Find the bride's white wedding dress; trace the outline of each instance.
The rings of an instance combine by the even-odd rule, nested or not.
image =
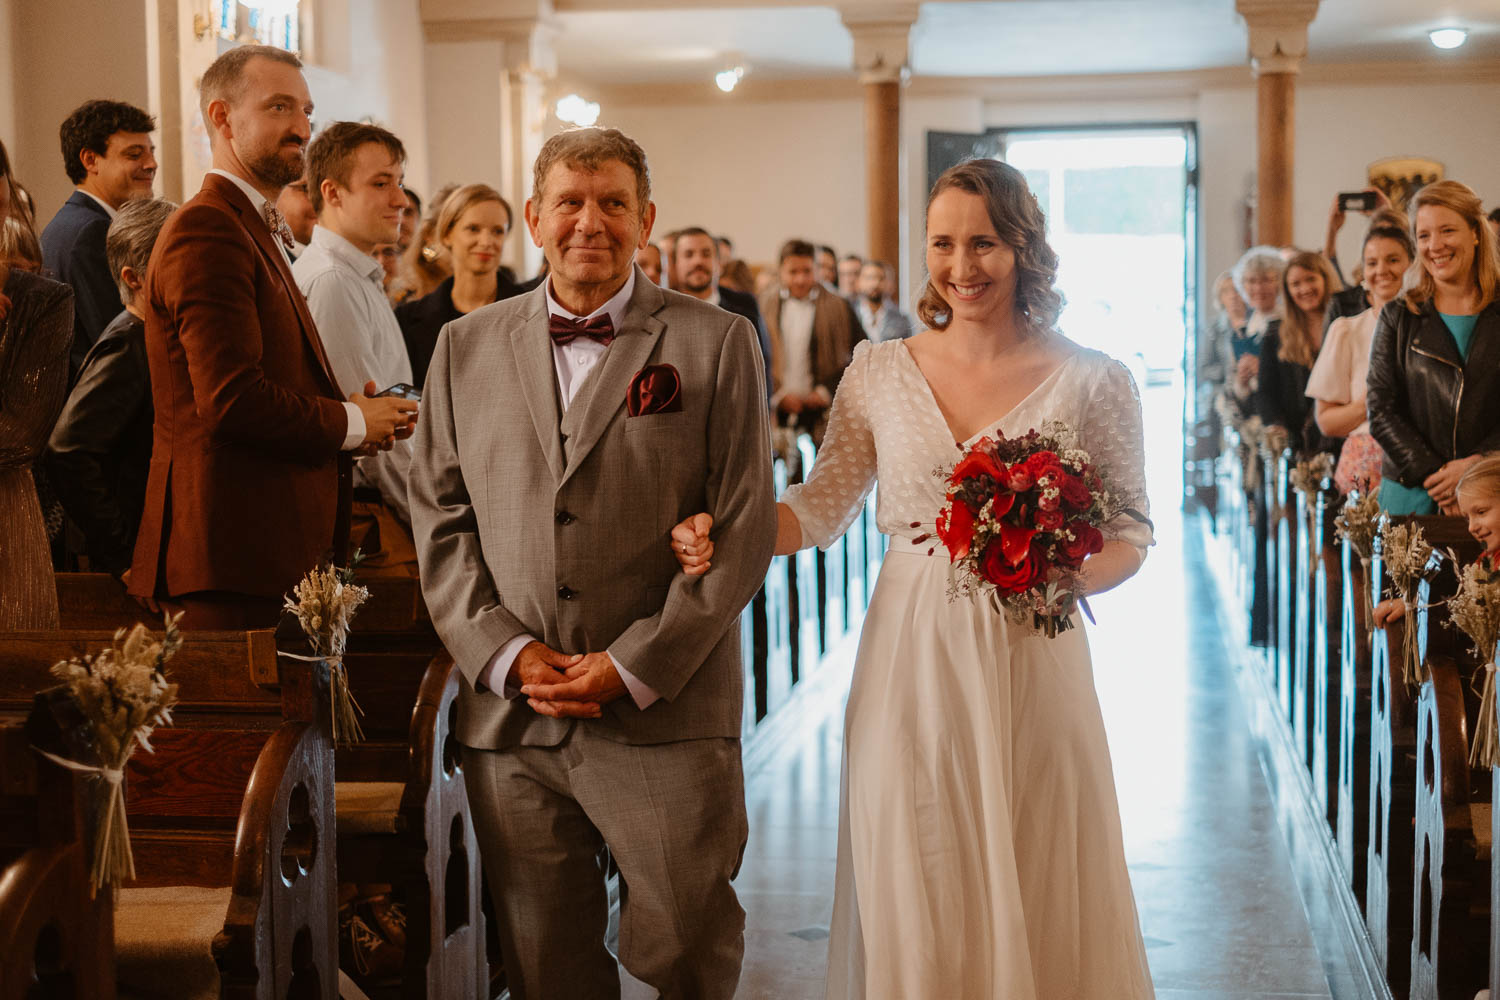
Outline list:
[[[1012,627],[984,601],[948,598],[949,560],[945,548],[910,541],[932,524],[945,496],[934,470],[953,465],[960,453],[927,383],[903,341],[859,345],[838,389],[825,441],[806,485],[790,488],[784,499],[801,521],[805,542],[826,547],[847,529],[878,478],[877,521],[892,541],[864,624],[847,708],[835,905],[830,933],[827,997],[903,1000],[1131,1000],[1154,996],[1124,855],[1115,786],[1083,627],[1049,639]],[[1139,397],[1127,369],[1099,352],[1079,349],[1019,405],[965,443],[998,430],[1013,437],[1053,419],[1073,428],[1125,506],[1147,513]],[[1152,542],[1150,527],[1122,514],[1104,532],[1143,550]]]

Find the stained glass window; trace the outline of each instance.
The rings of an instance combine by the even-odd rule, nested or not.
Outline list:
[[[260,43],[298,52],[300,44],[300,0],[211,0],[212,21],[215,31],[220,38],[233,43]]]

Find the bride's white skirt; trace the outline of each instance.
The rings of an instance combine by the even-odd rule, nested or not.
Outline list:
[[[948,601],[946,552],[928,557],[897,538],[880,574],[861,638],[846,717],[836,895],[830,938],[827,997],[903,1000],[1129,1000],[1154,996],[1125,859],[1112,770],[1083,628],[1074,628],[1051,640],[1013,630],[985,602]]]

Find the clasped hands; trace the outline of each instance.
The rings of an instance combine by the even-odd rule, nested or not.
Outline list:
[[[518,688],[530,707],[539,714],[555,718],[601,718],[603,706],[627,693],[627,689],[608,652],[568,655],[552,649],[540,641],[533,641],[524,646],[513,662],[506,683],[509,688]]]
[[[349,400],[359,408],[365,420],[366,432],[364,441],[354,452],[366,458],[381,451],[389,451],[397,440],[408,438],[414,433],[419,407],[418,402],[398,397],[376,397],[377,387],[375,381],[367,381],[362,393],[351,394]]]
[[[1424,480],[1423,487],[1444,515],[1456,515],[1460,513],[1457,503],[1455,492],[1458,481],[1472,464],[1481,456],[1474,455],[1449,461]]]

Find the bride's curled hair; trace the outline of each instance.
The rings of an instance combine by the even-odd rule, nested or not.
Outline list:
[[[1063,306],[1063,296],[1054,288],[1059,259],[1046,240],[1046,223],[1043,212],[1019,170],[1001,161],[990,159],[970,159],[947,169],[937,180],[926,203],[929,210],[935,197],[952,188],[982,197],[998,237],[1014,251],[1016,275],[1015,306],[1032,333],[1052,332]],[[951,316],[950,306],[929,277],[917,306],[918,318],[931,329],[946,329]]]

